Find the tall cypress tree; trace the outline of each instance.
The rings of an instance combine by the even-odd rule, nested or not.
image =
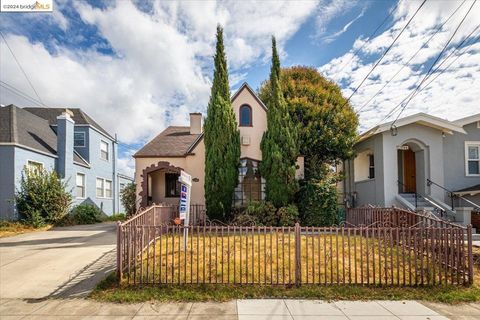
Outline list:
[[[272,65],[270,75],[270,83],[271,83],[267,108],[267,129],[263,136],[261,144],[262,156],[262,161],[260,165],[260,170],[262,175],[266,180],[266,198],[278,207],[286,205],[293,202],[294,195],[298,189],[298,184],[295,178],[296,164],[296,160],[299,154],[299,150],[297,141],[298,137],[297,129],[289,114],[280,83],[280,64],[275,38],[272,36]]]
[[[217,37],[216,52],[214,59],[215,67],[212,87],[204,128],[205,158],[205,183],[204,187],[207,213],[210,219],[224,219],[230,212],[233,198],[234,190],[238,182],[238,170],[240,154],[240,136],[238,131],[234,112],[231,104],[227,65],[223,41],[223,30],[221,26],[217,26]]]

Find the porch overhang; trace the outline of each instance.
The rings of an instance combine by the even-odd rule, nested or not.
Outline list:
[[[181,174],[180,173],[183,169],[179,167],[172,165],[167,161],[160,161],[156,164],[154,164],[142,170],[141,179],[141,190],[139,194],[141,200],[140,207],[148,207],[148,178],[149,174],[157,171],[164,170],[165,172]]]

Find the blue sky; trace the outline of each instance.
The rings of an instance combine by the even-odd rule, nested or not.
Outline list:
[[[117,133],[121,141],[121,165],[127,172],[132,170],[131,153],[169,125],[186,125],[189,111],[206,111],[212,73],[215,27],[218,22],[225,27],[225,39],[232,91],[246,80],[255,89],[269,76],[270,36],[277,36],[283,66],[302,65],[312,66],[341,86],[346,97],[350,94],[420,5],[421,1],[354,1],[342,0],[241,2],[237,1],[181,1],[78,1],[60,0],[55,2],[53,13],[0,13],[0,28],[42,100],[48,106],[81,107],[112,133]],[[361,131],[378,123],[417,85],[472,4],[472,0],[460,1],[428,0],[393,48],[351,100],[353,107],[360,112]],[[480,85],[476,76],[480,70],[479,29],[474,32],[469,46],[459,51],[453,50],[477,25],[480,5],[475,4],[442,58],[453,51],[451,59],[445,65],[461,54],[461,58],[456,61],[414,99],[402,115],[418,112],[426,112],[451,120],[479,112],[473,93],[480,91]],[[0,104],[35,105],[38,99],[2,39],[0,43],[0,78],[4,85],[0,89]],[[394,79],[389,80],[436,31],[435,36]],[[367,38],[391,11],[390,17],[372,38]],[[31,97],[22,97],[5,88],[6,83]],[[369,103],[365,104],[388,81],[392,82]],[[443,27],[438,27],[457,11]]]

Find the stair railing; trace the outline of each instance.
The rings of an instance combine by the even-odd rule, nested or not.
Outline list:
[[[415,203],[415,209],[418,209],[418,199],[423,199],[427,202],[433,206],[433,211],[438,214],[439,214],[441,218],[448,218],[448,214],[447,211],[437,204],[431,200],[426,196],[415,191],[416,192],[410,192],[414,195]],[[397,182],[400,186],[405,187],[406,187],[406,185],[400,181],[398,179]]]
[[[454,192],[435,182],[430,179],[427,179],[427,185],[429,186],[433,185],[438,187],[442,189],[448,193],[451,199],[452,212],[454,209],[454,198],[462,199],[464,201],[470,204],[476,208],[478,210],[480,210],[480,206],[477,204],[471,201],[460,195],[455,194]]]

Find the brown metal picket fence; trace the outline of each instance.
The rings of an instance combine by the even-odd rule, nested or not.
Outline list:
[[[347,227],[302,227],[297,224],[293,227],[231,226],[164,226],[130,224],[118,225],[118,253],[117,268],[119,279],[129,284],[252,284],[272,285],[333,284],[394,285],[405,286],[447,284],[470,284],[473,280],[473,269],[471,229],[445,223],[441,226],[424,225],[421,218],[407,218],[407,223],[395,213],[388,218],[377,218],[386,226],[379,226],[374,221],[367,226],[367,222],[380,211],[372,207],[372,213],[361,211],[347,213]],[[354,220],[366,225],[352,227]],[[403,223],[394,224],[397,218]],[[401,211],[387,210],[391,213]],[[468,238],[466,246],[463,239]]]

